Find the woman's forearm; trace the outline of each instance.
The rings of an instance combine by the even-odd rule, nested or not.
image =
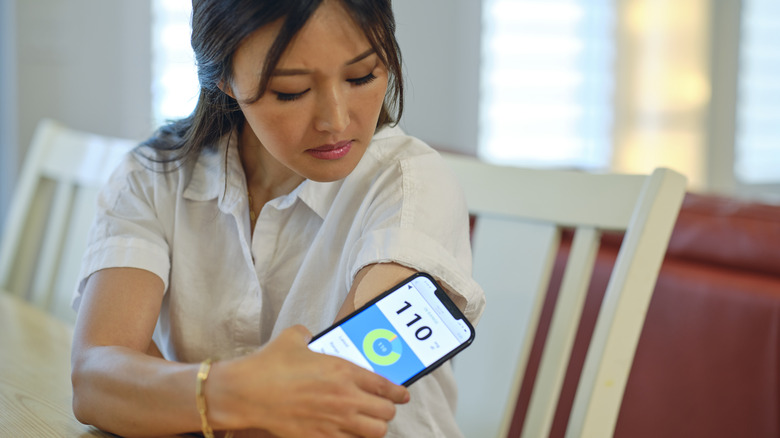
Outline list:
[[[195,385],[198,364],[182,364],[153,357],[125,347],[107,346],[96,346],[84,350],[74,362],[72,377],[74,394],[73,403],[74,413],[79,421],[122,436],[155,436],[188,432],[200,430],[200,418],[196,408]]]
[[[162,279],[147,271],[129,268],[112,268],[96,272],[88,279],[74,332],[72,358],[73,410],[80,421],[123,436],[163,435],[201,430],[195,400],[195,383],[198,365],[172,362],[163,359],[151,338],[159,314],[164,291]],[[132,314],[125,309],[133,309]]]

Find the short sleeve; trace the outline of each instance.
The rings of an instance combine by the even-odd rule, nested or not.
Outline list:
[[[430,150],[425,153],[400,159],[375,180],[376,188],[371,191],[370,207],[367,211],[361,237],[351,251],[349,264],[353,277],[360,268],[373,263],[394,262],[431,274],[454,294],[453,299],[472,323],[476,324],[483,311],[485,303],[484,292],[471,277],[471,256],[468,213],[462,191],[454,176],[437,152]]]
[[[167,291],[170,266],[169,250],[157,205],[163,204],[157,195],[166,175],[153,172],[143,166],[131,151],[113,173],[107,184],[100,192],[97,202],[97,213],[90,231],[72,303],[73,308],[78,310],[87,280],[94,273],[105,268],[128,267],[150,271],[162,279]]]

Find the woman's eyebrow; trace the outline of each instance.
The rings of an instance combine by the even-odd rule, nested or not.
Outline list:
[[[275,69],[272,74],[274,76],[287,76],[302,75],[311,74],[313,70],[305,69]],[[375,53],[375,49],[371,48],[360,54],[354,58],[349,60],[345,64],[345,66],[351,65],[359,62]]]
[[[356,63],[362,60],[375,53],[375,49],[371,48],[370,48],[356,57],[348,61],[345,65],[351,65]]]

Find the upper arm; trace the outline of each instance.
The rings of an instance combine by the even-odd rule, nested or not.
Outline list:
[[[93,346],[119,346],[142,352],[153,351],[152,335],[160,312],[164,291],[163,281],[155,274],[141,269],[127,268],[111,268],[94,272],[87,281],[79,311],[74,336],[73,355],[75,360],[79,352]]]
[[[377,263],[363,267],[356,275],[351,288],[336,318],[337,321],[351,313],[383,292],[389,289],[418,271],[396,263]]]
[[[150,172],[131,151],[114,171],[98,197],[96,218],[91,230],[79,277],[79,284],[72,303],[78,312],[73,349],[74,357],[84,349],[93,346],[121,346],[159,356],[151,339],[160,312],[170,265],[167,230],[171,223],[160,219],[169,217],[176,200],[169,197],[176,193],[173,176]]]
[[[382,293],[395,286],[418,271],[400,264],[391,262],[389,263],[378,263],[365,266],[356,275],[351,288],[336,318],[337,321],[351,313]],[[461,297],[448,290],[447,286],[443,285],[442,286],[450,298],[455,300]],[[455,303],[462,310],[466,303],[461,300],[455,301]]]

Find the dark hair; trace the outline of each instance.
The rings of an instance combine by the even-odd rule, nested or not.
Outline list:
[[[266,57],[257,98],[265,92],[270,76],[288,44],[321,4],[323,0],[193,0],[191,45],[194,51],[200,88],[200,95],[195,109],[190,116],[169,123],[161,128],[142,145],[163,153],[164,157],[153,161],[169,162],[196,156],[205,148],[215,147],[218,140],[226,134],[242,127],[244,118],[236,100],[221,90],[218,84],[231,82],[233,56],[242,41],[258,28],[284,18],[282,26]],[[403,87],[400,50],[395,37],[395,23],[390,0],[337,0],[341,3],[364,33],[379,58],[388,68],[389,76],[388,90],[378,119],[377,128],[393,123],[399,119],[403,110]],[[391,114],[391,110],[396,112],[395,118]]]

